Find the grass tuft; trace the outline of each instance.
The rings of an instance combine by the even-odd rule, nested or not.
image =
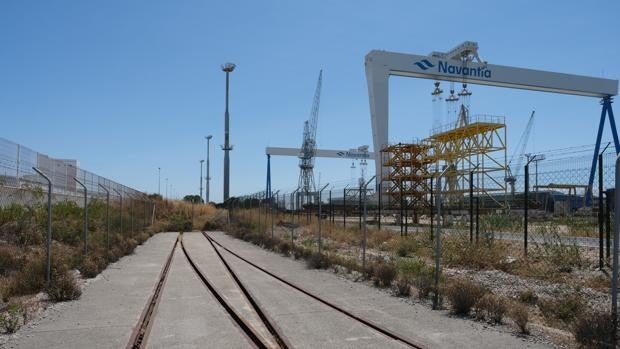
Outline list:
[[[455,278],[447,286],[446,293],[451,305],[452,312],[456,315],[468,315],[473,307],[484,295],[486,291],[483,287],[467,279]]]

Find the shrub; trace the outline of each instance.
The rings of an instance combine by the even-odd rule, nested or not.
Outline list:
[[[45,281],[46,265],[44,256],[40,253],[36,252],[26,257],[27,260],[22,269],[17,272],[12,280],[11,284],[6,286],[4,297],[16,296],[37,293],[44,287]]]
[[[114,248],[111,248],[108,254],[108,259],[112,262],[119,260],[122,256],[123,254],[121,250],[117,247],[112,247]]]
[[[222,219],[214,219],[212,220],[208,220],[204,225],[202,228],[203,231],[217,231],[221,230],[226,226],[226,222],[222,221]]]
[[[87,278],[92,278],[98,275],[100,271],[99,266],[94,257],[88,257],[83,260],[79,269],[79,270],[81,274],[82,275]]]
[[[417,288],[418,292],[418,298],[421,300],[429,298],[431,292],[435,291],[434,278],[434,270],[430,268],[426,268],[425,270],[416,276],[413,280],[413,285]]]
[[[373,280],[376,286],[387,287],[391,285],[397,274],[396,266],[392,263],[384,262],[379,262],[374,265],[372,269],[373,275]]]
[[[277,240],[267,236],[265,236],[262,241],[262,245],[265,249],[272,250],[275,248],[277,244]]]
[[[415,244],[413,240],[407,239],[405,240],[401,239],[398,244],[396,251],[397,256],[402,257],[407,257],[408,255],[416,250],[416,248]]]
[[[393,287],[394,294],[397,296],[404,297],[409,297],[411,294],[411,282],[409,279],[403,278],[398,278],[396,282]]]
[[[137,235],[136,239],[139,245],[142,245],[144,242],[150,238],[150,236],[149,234],[145,232],[142,232]]]
[[[446,290],[447,296],[450,301],[453,313],[457,315],[467,315],[480,298],[486,293],[484,288],[473,282],[466,279],[457,278],[450,282]]]
[[[407,259],[402,259],[398,261],[397,266],[400,275],[407,277],[414,277],[422,272],[426,269],[426,265],[424,261],[420,259],[414,258],[405,258]]]
[[[518,298],[522,303],[531,304],[529,305],[534,305],[538,302],[538,297],[536,293],[531,289],[527,289],[519,293]]]
[[[0,246],[0,275],[7,275],[9,271],[17,269],[19,267],[20,261],[18,257],[18,253],[16,247],[6,246]]]
[[[501,297],[495,295],[488,293],[478,300],[474,306],[474,310],[477,318],[481,319],[485,319],[490,322],[496,324],[501,324],[504,316],[507,310],[506,301]]]
[[[510,317],[514,320],[515,323],[519,328],[521,334],[529,334],[528,324],[529,320],[529,312],[526,306],[518,303],[514,303],[509,313]]]
[[[52,276],[52,280],[49,288],[47,292],[51,300],[57,302],[78,299],[81,295],[81,290],[79,286],[76,281],[75,277],[71,274],[69,270],[54,270]]]
[[[587,347],[606,348],[613,348],[614,332],[612,317],[610,312],[588,312],[578,317],[573,328],[573,333],[577,341]]]
[[[330,266],[329,265],[329,260],[326,255],[321,253],[315,252],[310,255],[307,260],[307,267],[311,269],[325,269]]]
[[[580,297],[576,295],[569,295],[557,300],[553,299],[539,299],[538,305],[544,316],[548,318],[556,318],[567,323],[575,319],[580,312],[582,312],[585,307],[584,303]]]
[[[285,240],[279,242],[277,248],[279,252],[283,255],[288,256],[292,248],[292,246],[290,242]]]
[[[306,259],[310,257],[312,253],[311,250],[307,249],[303,247],[294,247],[294,257],[295,259],[299,259],[301,258]]]
[[[20,328],[21,324],[20,325],[21,320],[20,311],[21,306],[16,303],[10,303],[8,307],[7,311],[3,313],[0,313],[0,326],[4,332],[8,334],[16,332]]]

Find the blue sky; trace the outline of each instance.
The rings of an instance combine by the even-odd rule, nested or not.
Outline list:
[[[218,67],[227,60],[238,64],[231,77],[231,177],[231,195],[261,190],[265,182],[265,146],[298,146],[301,142],[303,121],[308,118],[319,68],[325,69],[318,127],[318,146],[328,148],[347,148],[372,143],[367,92],[363,63],[366,52],[375,49],[421,54],[449,49],[466,39],[479,42],[481,57],[489,63],[620,79],[620,26],[616,25],[620,7],[618,1],[520,1],[509,4],[495,1],[441,2],[383,1],[108,1],[0,1],[0,119],[2,123],[1,136],[55,157],[79,159],[81,167],[141,190],[157,192],[157,166],[162,168],[162,186],[166,177],[178,195],[199,191],[199,160],[205,158],[206,134],[214,134],[211,151],[212,199],[222,200],[222,166],[224,73]],[[509,146],[517,142],[533,108],[537,115],[529,151],[593,144],[600,112],[597,99],[472,86],[472,112],[507,116]],[[390,141],[404,141],[427,136],[432,125],[431,81],[392,77],[390,85]],[[273,188],[296,187],[298,175],[297,158],[273,158]],[[315,170],[323,183],[350,178],[350,162],[318,159]]]

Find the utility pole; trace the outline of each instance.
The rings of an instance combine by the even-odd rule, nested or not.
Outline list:
[[[208,204],[210,200],[210,148],[210,140],[214,137],[211,135],[209,135],[204,138],[207,140],[207,151],[206,172],[206,196],[205,203]]]
[[[158,167],[158,195],[162,196],[161,195],[161,167]]]
[[[165,191],[166,197],[166,201],[168,198],[168,178],[165,178],[166,186],[166,193]]]
[[[200,191],[199,189],[200,193],[199,197],[201,201],[202,199],[202,194],[203,186],[202,188],[203,180],[203,166],[204,160],[200,160]]]
[[[229,142],[229,113],[228,109],[229,101],[229,74],[235,69],[235,64],[231,63],[227,63],[221,66],[222,70],[226,73],[226,82],[225,105],[225,143],[222,149],[225,153],[224,158],[224,178],[223,201],[226,202],[229,198],[229,181],[230,167],[229,152],[232,148]]]

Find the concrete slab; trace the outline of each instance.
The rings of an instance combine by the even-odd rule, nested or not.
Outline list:
[[[222,296],[253,329],[273,347],[277,347],[277,342],[266,327],[247,299],[224,266],[208,241],[201,233],[183,233],[183,239],[184,245],[188,253],[194,262],[213,286],[215,287]]]
[[[154,322],[147,340],[147,348],[203,348],[207,347],[218,348],[252,348],[253,346],[218,302],[198,277],[187,261],[179,245],[174,256],[155,316]]]
[[[350,281],[326,271],[308,270],[303,262],[293,260],[265,250],[244,241],[233,238],[220,232],[208,233],[222,244],[258,265],[360,316],[424,344],[430,348],[541,348],[552,347],[545,344],[532,342],[483,323],[450,317],[445,311],[434,311],[422,304],[413,304],[401,298],[387,296],[385,292],[363,283]],[[241,275],[254,283],[253,289],[262,302],[274,305],[280,295],[290,293],[282,283],[272,283],[261,281],[264,277],[255,275],[261,273],[226,252],[225,256]],[[309,329],[318,321],[318,326],[323,326],[327,320],[332,318],[330,314],[329,318],[305,319],[306,332],[315,332]],[[292,315],[297,311],[307,311],[298,304],[285,304],[292,308]],[[258,293],[258,289],[269,287],[270,293]],[[319,338],[328,334],[339,335],[330,331],[325,333],[317,332]],[[341,332],[340,337],[350,337]]]
[[[4,347],[9,348],[121,348],[126,346],[134,326],[137,322],[145,305],[155,286],[162,268],[176,238],[177,233],[161,233],[152,237],[141,246],[137,247],[134,254],[127,256],[112,264],[83,288],[81,298],[76,301],[54,304],[45,311],[41,319],[31,324],[10,338]]]

